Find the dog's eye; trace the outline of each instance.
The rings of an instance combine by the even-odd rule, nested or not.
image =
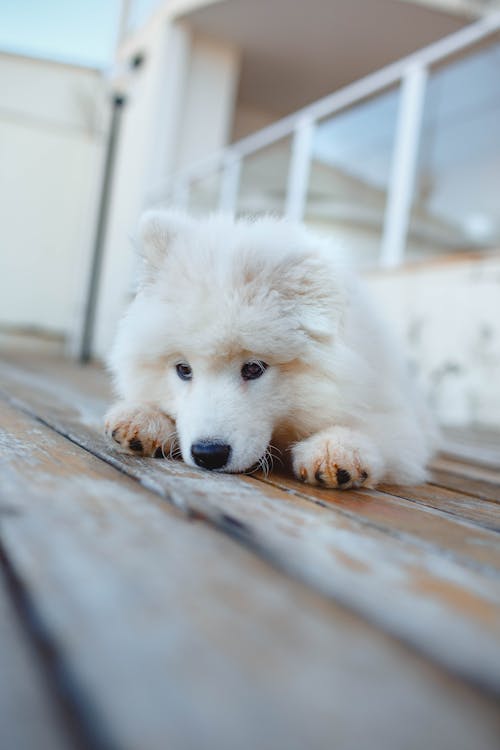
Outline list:
[[[256,379],[262,376],[268,366],[265,362],[259,361],[247,362],[249,363],[244,364],[241,370],[241,375],[244,380],[251,380]]]
[[[183,362],[176,365],[176,370],[179,377],[183,380],[188,380],[192,379],[192,369],[188,364]]]

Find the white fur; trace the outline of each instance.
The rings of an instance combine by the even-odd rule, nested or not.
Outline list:
[[[184,461],[194,465],[190,445],[201,439],[217,439],[231,446],[230,460],[223,471],[244,472],[262,459],[271,443],[285,453],[290,449],[293,469],[302,480],[334,487],[372,485],[382,480],[404,483],[421,482],[432,447],[432,429],[424,408],[412,386],[395,343],[377,317],[360,282],[336,261],[332,247],[306,230],[303,226],[271,218],[235,221],[220,214],[198,220],[173,212],[148,212],[141,221],[141,238],[144,266],[140,288],[121,323],[109,362],[121,405],[108,415],[107,429],[110,434],[127,421],[127,404],[133,412],[134,436],[143,437],[137,407],[145,410],[146,455],[158,444],[170,450],[172,422]],[[260,378],[245,382],[240,375],[242,365],[257,359],[270,365]],[[155,440],[151,441],[151,411],[169,416]],[[194,374],[191,381],[182,381],[174,368],[179,361],[188,362]]]

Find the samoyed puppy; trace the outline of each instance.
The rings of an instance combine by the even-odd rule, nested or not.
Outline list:
[[[138,291],[120,324],[109,362],[118,399],[106,416],[105,433],[125,451],[145,456],[168,456],[178,451],[187,464],[221,472],[245,472],[269,466],[269,457],[280,452],[300,481],[331,488],[372,487],[380,482],[415,483],[422,481],[433,444],[432,426],[411,382],[397,346],[379,319],[361,283],[336,258],[331,244],[297,224],[273,218],[235,220],[219,214],[197,220],[176,212],[146,212],[139,227],[143,267]]]

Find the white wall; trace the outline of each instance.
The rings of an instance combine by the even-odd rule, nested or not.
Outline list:
[[[447,425],[483,425],[498,429],[500,425],[500,254],[463,259],[455,258],[389,272],[373,273],[369,278],[369,284],[380,305],[406,345],[410,356],[439,421]]]
[[[40,329],[70,337],[82,298],[82,291],[94,229],[95,198],[104,144],[103,106],[104,102],[102,78],[96,71],[11,55],[0,55],[0,327],[12,329]]]
[[[196,35],[192,38],[190,61],[187,76],[182,113],[182,121],[176,165],[178,169],[188,166],[223,147],[230,141],[240,62],[238,51],[234,48],[203,36]]]

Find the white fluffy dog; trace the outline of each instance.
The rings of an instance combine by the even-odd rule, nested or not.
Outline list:
[[[245,472],[259,465],[265,467],[274,447],[290,458],[294,473],[301,481],[333,488],[370,487],[381,481],[412,483],[422,481],[432,445],[432,432],[424,408],[412,388],[399,353],[374,312],[361,285],[335,259],[332,247],[306,230],[303,226],[277,219],[237,220],[218,215],[196,220],[175,212],[147,212],[140,227],[143,269],[139,291],[122,320],[110,361],[119,400],[106,417],[106,432],[122,449],[146,456],[166,456],[179,449],[185,463],[224,472]]]

